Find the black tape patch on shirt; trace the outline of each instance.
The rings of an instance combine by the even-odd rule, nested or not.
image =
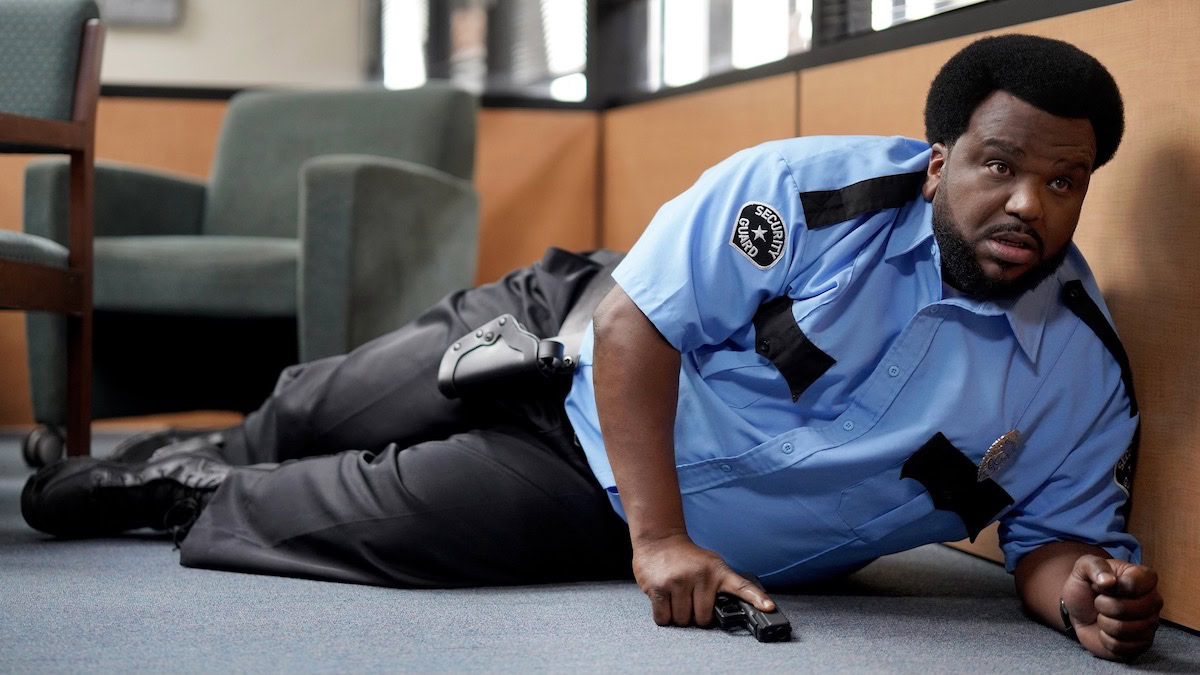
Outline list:
[[[786,247],[787,236],[785,223],[777,211],[769,205],[759,202],[749,202],[742,206],[734,223],[729,243],[758,268],[764,270],[772,268],[781,258]]]
[[[1062,295],[1063,303],[1094,332],[1117,362],[1126,393],[1130,400],[1130,417],[1138,414],[1138,405],[1134,390],[1132,372],[1129,359],[1118,336],[1098,306],[1091,298],[1079,280],[1065,282]]]
[[[816,229],[847,221],[865,213],[903,206],[919,193],[925,179],[925,170],[911,173],[883,176],[865,180],[837,190],[803,192],[800,196],[808,229]]]
[[[990,478],[981,481],[977,481],[978,467],[939,432],[904,463],[900,475],[900,479],[911,478],[921,482],[930,495],[936,509],[955,512],[964,523],[972,542],[1002,509],[1014,503],[1013,499],[1000,485]]]
[[[793,402],[814,382],[837,362],[810,341],[797,324],[791,310],[793,302],[789,297],[783,296],[767,302],[760,306],[753,319],[756,333],[755,347],[757,353],[767,358],[780,371],[788,385]]]
[[[1121,371],[1122,382],[1130,401],[1130,417],[1137,415],[1139,408],[1134,389],[1133,376],[1129,359],[1117,334],[1099,307],[1087,292],[1080,280],[1071,280],[1064,284],[1062,299],[1069,309],[1081,319],[1097,336],[1116,361]],[[1127,517],[1131,504],[1131,489],[1140,437],[1140,420],[1130,444],[1114,468],[1114,481],[1125,493],[1127,498],[1123,509]]]

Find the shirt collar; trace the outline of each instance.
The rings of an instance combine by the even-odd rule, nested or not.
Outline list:
[[[1034,289],[1015,299],[999,301],[978,300],[965,296],[941,300],[946,304],[953,304],[979,315],[988,316],[1004,315],[1019,345],[1031,362],[1036,362],[1044,333],[1046,320],[1061,284],[1056,275]],[[912,253],[925,245],[934,254],[929,257],[936,267],[938,282],[936,286],[940,297],[941,281],[940,257],[932,229],[932,203],[919,196],[899,215],[897,228],[893,230],[884,255],[887,261]]]
[[[1015,299],[995,301],[978,300],[963,296],[945,302],[960,306],[979,315],[989,316],[1004,315],[1017,342],[1031,362],[1036,363],[1045,329],[1046,321],[1061,284],[1056,275],[1047,279],[1032,290]]]
[[[897,218],[898,227],[893,229],[888,242],[885,253],[885,262],[893,259],[910,253],[923,244],[932,244],[934,239],[932,228],[932,204],[920,195],[901,210]]]

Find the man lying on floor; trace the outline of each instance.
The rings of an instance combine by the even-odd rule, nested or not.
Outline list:
[[[540,337],[556,336],[572,306],[604,270],[605,254],[576,255],[558,251],[496,283],[453,294],[404,327],[344,355],[288,368],[271,397],[240,426],[217,433],[160,433],[133,442],[108,459],[77,458],[43,469],[29,480],[21,500],[29,525],[57,536],[101,536],[146,526],[176,530],[184,566],[418,588],[625,577],[631,567],[658,624],[709,624],[717,591],[732,592],[768,611],[772,601],[732,569],[754,572],[767,586],[801,583],[852,573],[883,554],[974,535],[996,519],[1007,566],[1030,613],[1105,658],[1131,658],[1151,646],[1161,604],[1155,571],[1140,565],[1140,546],[1125,530],[1132,451],[1139,421],[1128,365],[1092,275],[1072,240],[1092,172],[1113,158],[1123,131],[1123,107],[1115,82],[1100,63],[1067,43],[1014,34],[976,41],[946,63],[929,89],[925,117],[929,144],[905,138],[817,137],[775,141],[733,155],[663,207],[612,276],[617,284],[594,313],[574,376],[455,401],[438,393],[437,372],[443,353],[460,337],[506,312]]]

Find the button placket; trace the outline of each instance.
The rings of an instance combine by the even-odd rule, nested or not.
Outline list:
[[[902,331],[861,390],[861,395],[856,404],[847,409],[835,424],[836,435],[844,439],[850,434],[850,439],[841,442],[848,442],[868,432],[890,407],[926,353],[942,320],[929,315],[934,306],[930,306],[917,312]]]

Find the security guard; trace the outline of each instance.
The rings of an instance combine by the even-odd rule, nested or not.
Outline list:
[[[972,537],[998,518],[1005,560],[1026,606],[1040,619],[1073,634],[1098,656],[1126,659],[1150,647],[1161,603],[1153,570],[1140,565],[1139,543],[1125,531],[1129,478],[1139,418],[1127,362],[1085,260],[1071,242],[1092,171],[1113,157],[1123,129],[1120,95],[1110,76],[1096,60],[1065,43],[1027,36],[1005,36],[976,42],[949,61],[932,84],[926,115],[928,143],[903,138],[804,138],[773,142],[737,154],[705,173],[693,187],[663,207],[612,276],[618,284],[595,312],[572,382],[485,400],[450,401],[433,388],[438,357],[458,337],[506,311],[535,333],[552,335],[602,266],[597,257],[558,253],[495,284],[451,296],[410,325],[345,355],[288,369],[274,395],[242,425],[219,434],[155,439],[126,448],[116,460],[72,460],[35,474],[23,494],[23,513],[37,529],[68,536],[107,534],[138,525],[180,526],[183,564],[366,583],[424,586],[603,578],[632,568],[659,624],[709,623],[716,592],[729,591],[770,610],[771,600],[730,569],[754,571],[767,585],[804,582],[849,573],[880,556],[932,542]],[[80,516],[79,504],[102,505]]]
[[[666,205],[613,275],[621,289],[602,309],[618,313],[631,302],[680,357],[675,432],[673,462],[690,535],[701,546],[722,552],[734,568],[754,570],[765,583],[801,583],[855,570],[879,556],[934,542],[972,537],[998,516],[1008,570],[1026,553],[1061,536],[1100,545],[1124,561],[1140,558],[1138,543],[1124,529],[1125,488],[1113,474],[1138,425],[1118,366],[1103,344],[1060,299],[1067,284],[1077,279],[1093,298],[1101,297],[1081,255],[1071,244],[1065,261],[1043,284],[1015,298],[982,299],[962,293],[944,281],[933,226],[934,203],[911,197],[929,184],[930,146],[912,139],[811,137],[768,143],[735,155],[704,174],[694,187]],[[621,511],[622,501],[601,433],[593,385],[598,357],[585,337],[579,379],[567,400],[567,411],[597,478]],[[1012,214],[983,228],[988,254],[1034,261],[1050,244],[1023,246],[1039,231]],[[984,477],[977,469],[993,442],[1009,433],[1005,459]],[[938,489],[960,498],[948,507],[934,508]],[[635,406],[610,399],[618,416],[636,415]],[[927,455],[934,472],[922,474],[914,461]],[[999,95],[984,105],[1022,105]],[[638,364],[643,383],[656,365]],[[772,231],[773,221],[793,225]]]

